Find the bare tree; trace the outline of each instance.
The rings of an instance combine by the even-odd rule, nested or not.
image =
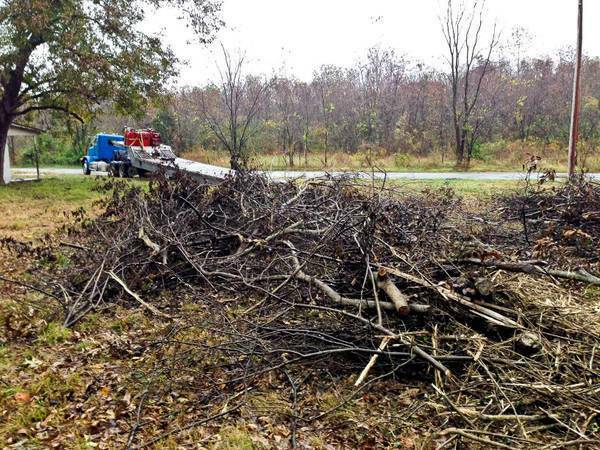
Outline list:
[[[254,126],[258,121],[258,115],[262,100],[270,86],[270,82],[257,77],[245,77],[243,70],[246,58],[243,54],[233,57],[221,44],[224,61],[224,68],[220,70],[221,83],[213,86],[202,93],[200,109],[201,115],[220,142],[230,152],[230,165],[233,170],[243,170],[247,164],[247,144],[254,131]]]
[[[533,39],[533,35],[528,29],[523,26],[514,26],[511,31],[511,42],[510,46],[512,50],[514,60],[514,64],[517,75],[520,75],[522,62],[526,51],[529,47]]]
[[[315,103],[314,99],[315,93],[311,84],[300,82],[296,84],[297,94],[300,100],[300,106],[299,108],[302,121],[302,147],[305,167],[308,163],[308,155],[311,131],[311,127],[314,119]]]
[[[328,155],[330,144],[330,136],[334,124],[333,113],[336,108],[332,97],[334,96],[334,86],[339,83],[340,79],[343,77],[341,69],[333,66],[322,66],[319,71],[314,74],[313,84],[317,93],[321,118],[323,133],[324,164],[328,165]]]
[[[279,137],[283,149],[284,155],[287,157],[290,168],[294,166],[294,156],[296,144],[301,140],[299,136],[302,132],[302,118],[299,112],[299,100],[295,86],[296,81],[281,77],[277,79],[273,85],[273,96],[276,113],[276,119]]]
[[[445,17],[441,20],[442,30],[448,49],[448,61],[450,68],[449,80],[451,87],[451,107],[455,140],[455,150],[457,166],[468,167],[476,139],[472,122],[473,113],[477,105],[484,79],[489,71],[492,54],[499,42],[499,36],[494,23],[492,33],[486,45],[482,44],[484,27],[485,1],[475,0],[471,8],[467,8],[463,2],[456,6],[453,0],[448,0]]]

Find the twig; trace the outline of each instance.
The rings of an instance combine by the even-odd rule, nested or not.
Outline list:
[[[449,405],[471,428],[476,428],[476,427],[473,421],[468,418],[461,410],[460,408],[455,405],[445,393],[434,384],[430,384],[433,388]]]
[[[85,251],[90,251],[90,248],[82,245],[68,242],[64,241],[60,241],[58,245],[72,248]]]
[[[162,312],[152,305],[146,302],[137,294],[130,290],[126,283],[113,272],[108,270],[108,275],[121,285],[124,290],[144,307],[154,314],[158,316],[166,318],[171,319],[172,317]]]
[[[367,376],[372,367],[374,366],[379,356],[379,353],[375,353],[377,354],[372,355],[368,363],[362,371],[357,379],[354,384],[355,387],[359,386],[364,380]],[[384,336],[378,348],[378,352],[383,352],[392,338],[391,336]]]
[[[483,260],[476,258],[469,258],[464,260],[469,263],[516,272],[521,272],[529,274],[536,274],[552,276],[571,280],[580,281],[590,284],[596,285],[600,285],[600,278],[582,269],[576,272],[544,268],[528,262],[509,262],[494,260]]]
[[[62,306],[62,299],[56,295],[27,283],[18,280],[14,280],[0,275],[0,280],[5,282],[19,285],[26,288],[37,292],[52,298],[58,301]]]
[[[444,436],[448,434],[456,434],[468,439],[488,445],[500,448],[511,450],[516,450],[516,448],[496,441],[491,440],[487,438],[474,435],[470,433],[466,430],[455,428],[448,428],[438,433],[440,436]]]

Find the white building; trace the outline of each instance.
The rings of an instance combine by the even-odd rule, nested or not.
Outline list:
[[[44,131],[36,128],[18,124],[14,123],[10,125],[8,133],[8,137],[10,138],[14,136],[25,136],[34,138],[38,135]],[[12,178],[10,156],[9,148],[8,139],[4,150],[4,163],[3,172],[5,175],[5,182],[8,183],[10,182]]]

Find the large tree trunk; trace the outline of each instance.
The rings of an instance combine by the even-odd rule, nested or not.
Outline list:
[[[0,113],[0,185],[5,185],[9,175],[5,173],[5,158],[6,154],[5,151],[8,140],[8,133],[11,123],[11,119],[7,115]]]
[[[230,160],[230,165],[231,169],[236,171],[240,171],[241,167],[239,161],[240,157],[239,153],[235,152],[234,151],[231,155]]]
[[[14,136],[9,136],[8,141],[10,159],[10,163],[12,167],[13,166],[17,163],[16,152],[17,151]]]
[[[29,45],[19,51],[19,57],[13,69],[6,70],[3,75],[8,73],[8,78],[3,84],[4,89],[0,101],[0,184],[6,184],[7,174],[4,173],[4,168],[5,148],[7,143],[9,127],[14,119],[14,114],[19,106],[19,95],[24,75],[25,68],[36,45],[31,42],[40,40],[38,36],[32,36],[29,41]]]

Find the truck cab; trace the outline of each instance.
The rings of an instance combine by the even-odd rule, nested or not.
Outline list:
[[[88,175],[93,171],[108,171],[113,163],[121,158],[124,148],[124,138],[122,135],[110,134],[101,134],[96,135],[92,140],[91,145],[88,149],[86,155],[81,158],[82,166],[84,174]]]

